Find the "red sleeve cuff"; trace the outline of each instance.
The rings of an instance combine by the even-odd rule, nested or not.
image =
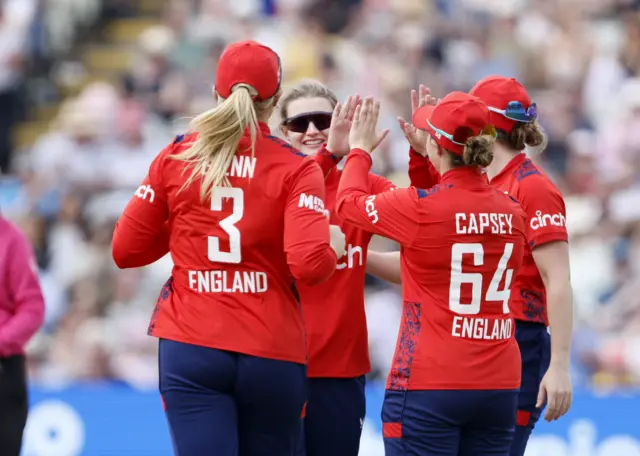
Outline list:
[[[340,162],[340,157],[334,155],[327,149],[326,145],[323,145],[319,152],[317,152],[325,157],[330,158],[336,164]]]
[[[366,157],[371,167],[372,162],[371,154],[367,152],[362,149],[356,148],[351,150],[349,155],[352,156],[361,156]]]
[[[549,233],[544,235],[538,236],[530,241],[529,242],[529,248],[533,249],[540,246],[554,242],[568,242],[568,236],[566,232],[564,233]]]
[[[326,149],[326,145],[323,145],[313,158],[315,162],[319,165],[325,178],[326,178],[332,169],[334,169],[337,164],[340,160],[340,157],[335,156]]]
[[[409,152],[410,156],[412,155],[418,158],[427,159],[426,157],[418,153],[411,147],[410,146]]]

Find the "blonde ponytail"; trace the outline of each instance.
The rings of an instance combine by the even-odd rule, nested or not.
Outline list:
[[[228,187],[230,184],[226,174],[238,149],[240,141],[248,127],[251,144],[252,157],[255,153],[255,145],[258,133],[258,112],[272,105],[275,97],[262,102],[254,103],[253,98],[258,93],[252,86],[245,84],[237,84],[232,88],[231,95],[226,99],[219,98],[219,106],[199,115],[190,122],[190,131],[199,133],[197,138],[190,148],[171,157],[177,160],[184,161],[191,170],[191,175],[180,190],[187,188],[196,178],[201,177],[202,181],[200,192],[200,196],[203,201],[210,198],[214,187],[224,186]]]

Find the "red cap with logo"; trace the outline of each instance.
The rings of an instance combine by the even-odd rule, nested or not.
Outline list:
[[[438,144],[449,152],[459,155],[463,154],[466,141],[471,137],[482,134],[490,123],[489,118],[490,113],[486,104],[478,98],[462,92],[452,92],[446,96],[436,105],[427,105],[420,108],[414,113],[412,121],[416,128],[427,131]]]
[[[249,40],[235,43],[228,46],[219,59],[216,77],[215,89],[221,97],[226,98],[230,96],[234,86],[241,83],[254,87],[258,91],[258,96],[253,98],[257,101],[267,100],[275,95],[280,87],[282,75],[281,65],[279,56],[271,49],[257,42]]]
[[[525,109],[529,109],[532,104],[531,99],[523,85],[515,79],[501,76],[490,76],[481,80],[471,89],[470,94],[479,98],[491,108],[499,110],[506,110],[510,102],[519,102]],[[508,133],[512,130],[517,121],[499,113],[495,112],[491,112],[490,117],[491,123],[498,129],[503,130]]]

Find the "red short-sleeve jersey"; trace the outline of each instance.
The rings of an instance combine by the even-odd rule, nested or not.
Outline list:
[[[267,126],[262,124],[253,157],[247,136],[242,140],[227,173],[231,186],[213,188],[212,197],[202,202],[200,196],[200,179],[183,188],[190,174],[184,163],[171,158],[196,139],[195,135],[179,137],[154,160],[147,176],[119,220],[114,235],[112,255],[120,267],[136,267],[155,261],[169,250],[174,263],[172,275],[160,295],[149,330],[155,336],[193,344],[269,358],[302,363],[306,361],[305,339],[301,313],[292,286],[293,282],[315,284],[327,279],[334,272],[337,259],[329,244],[328,214],[324,206],[324,183],[322,173],[317,164],[285,143],[271,136]]]
[[[395,357],[387,387],[392,390],[457,389],[514,389],[520,386],[521,367],[519,350],[514,337],[514,323],[509,307],[512,278],[519,272],[525,245],[526,215],[513,199],[489,186],[481,172],[475,168],[465,167],[452,170],[441,176],[439,184],[428,190],[412,188],[391,190],[377,195],[367,194],[367,173],[370,167],[370,157],[364,152],[355,150],[348,157],[339,186],[336,213],[344,220],[366,230],[395,240],[401,244],[401,269],[403,292],[403,314]]]
[[[520,273],[513,282],[512,311],[516,320],[529,321],[548,325],[545,288],[531,252],[537,247],[552,242],[568,240],[566,225],[566,210],[564,201],[560,192],[542,170],[541,170],[523,153],[513,158],[490,182],[491,186],[511,196],[518,201],[528,217],[527,228],[527,244]],[[411,150],[410,155],[410,175],[412,186],[427,187],[438,184],[440,177],[429,161]]]
[[[513,158],[490,182],[491,186],[510,195],[518,201],[528,216],[527,229],[527,247],[525,251],[522,268],[515,280],[511,306],[515,318],[519,320],[548,324],[545,287],[535,263],[532,252],[538,246],[557,241],[567,242],[568,238],[566,226],[566,210],[564,201],[560,192],[542,170],[541,170],[523,153]]]

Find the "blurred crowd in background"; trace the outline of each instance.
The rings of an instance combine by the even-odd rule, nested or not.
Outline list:
[[[229,41],[252,38],[274,48],[282,57],[285,87],[307,77],[326,83],[341,99],[352,93],[380,97],[383,103],[382,127],[392,128],[392,134],[375,154],[375,171],[407,186],[408,148],[395,117],[410,115],[409,91],[424,82],[439,97],[452,90],[467,90],[479,79],[491,73],[517,77],[530,89],[549,139],[545,152],[529,151],[564,193],[567,203],[576,309],[573,363],[575,385],[624,388],[640,385],[640,2],[636,0],[17,0],[0,0],[0,207],[4,215],[21,225],[32,241],[38,260],[47,306],[45,327],[29,346],[31,380],[52,385],[80,381],[119,381],[141,388],[156,387],[156,341],[145,334],[156,297],[172,266],[169,257],[143,270],[118,271],[110,258],[110,240],[115,220],[139,184],[154,156],[187,126],[189,117],[213,105],[212,89],[218,56]],[[374,378],[384,379],[393,355],[400,313],[399,289],[367,279],[367,307]],[[376,238],[374,248],[395,249],[390,242]]]

